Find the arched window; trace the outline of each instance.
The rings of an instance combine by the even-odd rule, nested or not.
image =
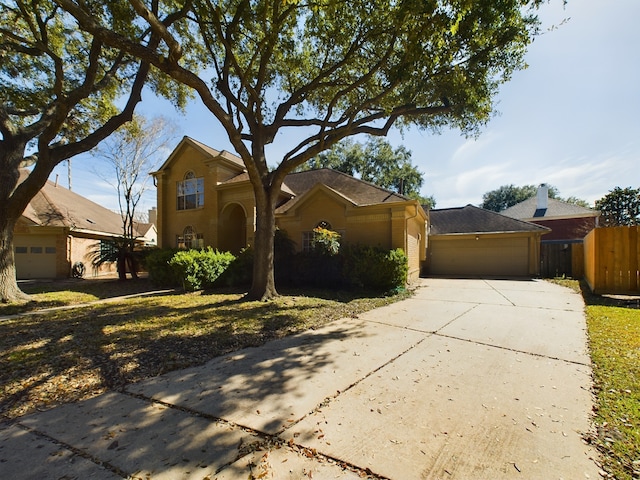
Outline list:
[[[184,176],[183,181],[177,182],[177,210],[185,210],[198,208],[204,206],[204,177],[197,178],[193,171],[187,171]]]
[[[177,244],[178,248],[191,249],[198,249],[204,247],[204,239],[203,234],[196,232],[195,228],[190,225],[184,228],[182,235],[177,237]]]
[[[327,221],[323,220],[317,223],[316,228],[320,228],[328,230],[330,230],[332,229],[331,224]]]

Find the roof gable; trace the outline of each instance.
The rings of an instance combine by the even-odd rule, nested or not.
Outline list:
[[[538,208],[537,197],[532,197],[504,210],[500,213],[511,218],[523,220],[563,218],[595,217],[599,215],[598,211],[551,198],[547,198],[547,209],[542,209]]]
[[[277,213],[283,213],[293,207],[304,195],[319,184],[325,185],[332,191],[355,206],[363,206],[383,203],[406,202],[407,198],[394,192],[335,170],[325,168],[294,173],[286,175],[283,185],[283,190],[291,192],[294,196],[278,208]]]
[[[467,206],[447,209],[434,209],[430,210],[431,234],[462,234],[485,233],[526,232],[535,232],[544,233],[550,231],[546,227],[508,217],[499,213],[473,206],[468,204]]]
[[[245,171],[245,167],[241,158],[225,150],[219,151],[187,136],[185,136],[174,149],[167,159],[157,171],[151,173],[153,175],[169,168],[177,158],[179,158],[187,148],[193,148],[206,158],[211,160],[216,159],[223,162],[232,168],[236,169],[239,173]]]

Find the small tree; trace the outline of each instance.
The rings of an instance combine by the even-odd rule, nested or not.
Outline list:
[[[595,202],[595,208],[601,212],[601,222],[603,226],[632,226],[640,224],[640,188],[636,189],[629,187],[623,189],[620,187],[616,187],[603,197]]]
[[[111,176],[102,171],[97,174],[113,186],[118,194],[119,209],[123,226],[122,238],[114,243],[114,251],[118,252],[117,266],[120,280],[125,280],[127,267],[133,278],[137,278],[137,261],[134,253],[137,234],[137,207],[149,185],[150,173],[165,154],[173,140],[174,126],[162,116],[149,120],[136,114],[132,121],[119,129],[96,148],[92,153],[107,163]]]

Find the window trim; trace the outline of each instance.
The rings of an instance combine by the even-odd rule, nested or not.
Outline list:
[[[176,210],[179,211],[192,210],[204,207],[204,177],[197,177],[193,171],[187,171],[183,177],[183,180],[176,183]]]

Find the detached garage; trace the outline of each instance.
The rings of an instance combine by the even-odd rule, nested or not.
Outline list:
[[[504,216],[498,213],[468,205],[460,208],[431,210],[430,215],[431,222],[428,249],[428,262],[427,273],[433,275],[470,276],[537,276],[540,271],[540,240],[542,235],[549,232],[548,228]]]

